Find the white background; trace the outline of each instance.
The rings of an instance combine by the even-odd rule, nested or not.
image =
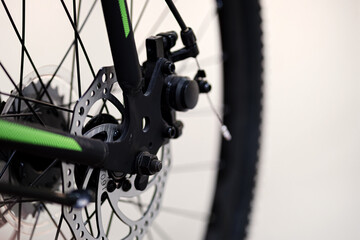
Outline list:
[[[249,239],[360,239],[360,146],[360,94],[360,2],[356,0],[331,0],[299,1],[263,0],[263,19],[265,50],[265,106],[261,157],[252,224],[249,231]]]

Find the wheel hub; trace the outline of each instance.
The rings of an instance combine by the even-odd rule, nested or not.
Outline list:
[[[132,239],[136,238],[141,239],[146,232],[146,230],[159,211],[167,176],[170,166],[170,149],[168,145],[162,148],[162,155],[161,159],[163,167],[162,171],[151,177],[144,191],[136,190],[136,175],[126,174],[119,172],[87,168],[65,163],[62,164],[63,169],[64,187],[65,192],[69,192],[77,189],[92,189],[95,193],[96,199],[93,205],[96,213],[94,216],[98,227],[97,231],[90,230],[87,218],[82,210],[69,208],[64,208],[64,216],[75,236],[79,236],[88,239],[107,239],[107,235],[106,226],[103,225],[103,215],[107,215],[104,202],[106,202],[117,218],[129,229],[128,234],[122,239]],[[86,117],[95,103],[101,100],[111,102],[122,115],[124,111],[124,106],[110,91],[116,87],[117,81],[113,68],[107,68],[102,75],[95,79],[88,90],[78,102],[75,108],[75,112],[71,126],[71,133],[92,138],[97,138],[107,142],[115,142],[120,141],[121,132],[123,131],[121,122],[123,117],[119,120],[107,114],[100,113],[87,122],[84,126],[78,123],[86,123]],[[135,219],[131,217],[119,206],[119,202],[130,202],[139,197],[145,193],[151,195],[152,200],[143,206],[143,212],[140,217]],[[82,177],[76,176],[80,173],[78,169],[82,169]],[[76,179],[82,178],[82,182]]]

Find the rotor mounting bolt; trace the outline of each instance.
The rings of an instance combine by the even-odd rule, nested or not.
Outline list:
[[[148,152],[145,151],[140,153],[137,158],[137,163],[138,173],[142,175],[152,175],[162,170],[162,162],[158,160],[157,156]]]
[[[124,191],[126,192],[130,190],[132,186],[129,180],[126,179],[126,181],[125,179],[122,185],[123,192]]]
[[[113,192],[116,188],[116,184],[113,180],[109,180],[111,181],[108,181],[107,186],[107,191],[109,192]]]

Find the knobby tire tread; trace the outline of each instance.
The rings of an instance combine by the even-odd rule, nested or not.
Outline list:
[[[236,0],[224,2],[217,0],[223,50],[224,84],[223,94],[224,108],[224,123],[229,129],[233,137],[231,141],[222,140],[218,173],[213,203],[205,240],[221,239],[234,240],[246,239],[248,227],[258,162],[262,103],[262,79],[263,67],[261,18],[260,13],[260,4],[258,0]]]

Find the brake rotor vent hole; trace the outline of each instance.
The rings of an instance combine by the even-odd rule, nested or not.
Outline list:
[[[82,115],[84,114],[84,108],[82,107],[80,107],[79,111],[79,115],[83,116]]]

